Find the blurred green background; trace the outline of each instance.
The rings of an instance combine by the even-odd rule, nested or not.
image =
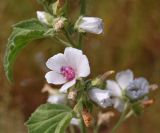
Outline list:
[[[88,56],[92,71],[91,77],[95,76],[108,70],[115,70],[117,71],[129,68],[133,70],[136,76],[145,76],[152,83],[159,83],[160,79],[160,7],[160,1],[156,0],[88,0],[87,12],[88,16],[97,16],[105,20],[104,21],[105,31],[103,35],[98,36],[89,34],[85,39],[85,52]],[[17,22],[24,19],[28,19],[32,17],[36,17],[36,10],[43,10],[41,6],[34,0],[1,0],[0,3],[0,74],[0,133],[26,133],[27,131],[24,125],[24,121],[27,119],[37,106],[46,101],[47,95],[40,92],[45,82],[44,75],[47,70],[45,66],[45,63],[48,58],[53,55],[64,50],[64,47],[48,39],[36,41],[26,47],[19,55],[14,66],[14,76],[15,80],[13,84],[10,84],[7,80],[5,76],[2,64],[8,36],[11,32],[11,26]],[[160,91],[158,90],[151,95],[157,100],[152,107],[147,109],[141,117],[137,118],[133,117],[125,122],[121,128],[116,133],[160,133]],[[78,13],[78,0],[69,0],[72,4],[72,17]]]

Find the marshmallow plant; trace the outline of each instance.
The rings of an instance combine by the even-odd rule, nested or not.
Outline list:
[[[29,43],[34,40],[45,38],[52,38],[61,43],[64,47],[64,52],[58,52],[50,56],[46,63],[46,67],[48,68],[48,72],[44,76],[47,83],[58,88],[54,89],[48,85],[43,89],[43,92],[48,91],[49,95],[46,104],[42,104],[31,116],[25,124],[27,127],[29,133],[62,133],[70,131],[72,133],[76,132],[75,125],[78,126],[79,132],[86,133],[91,130],[95,133],[99,133],[100,126],[110,122],[111,118],[115,116],[114,113],[118,113],[122,115],[114,127],[111,127],[110,133],[115,133],[122,122],[123,122],[133,115],[139,115],[143,112],[145,108],[153,104],[154,100],[150,98],[149,93],[158,87],[155,85],[150,85],[146,79],[142,77],[135,78],[133,73],[130,69],[116,73],[115,80],[109,79],[109,77],[114,71],[109,71],[94,78],[90,77],[90,65],[89,60],[86,55],[88,53],[83,51],[83,37],[87,35],[86,33],[91,34],[101,34],[104,32],[103,19],[85,15],[86,5],[86,0],[80,0],[80,13],[76,20],[70,18],[70,13],[68,9],[71,3],[67,0],[37,0],[44,6],[44,11],[37,11],[37,18],[22,21],[14,25],[12,34],[9,38],[4,62],[4,66],[7,78],[11,81],[13,81],[12,71],[12,67],[18,53]],[[105,111],[109,109],[111,110],[109,112]],[[74,22],[70,21],[74,20]]]

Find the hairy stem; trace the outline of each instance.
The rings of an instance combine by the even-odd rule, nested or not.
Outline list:
[[[65,35],[68,40],[72,45],[72,46],[76,46],[75,45],[67,30],[65,28],[64,31]]]
[[[80,0],[80,7],[81,5],[80,10],[80,15],[83,16],[85,14],[86,10],[86,0]]]
[[[134,113],[132,110],[127,114],[126,115],[124,119],[124,121],[131,117]]]
[[[81,16],[85,15],[86,9],[86,0],[80,0],[80,16]],[[81,49],[83,48],[82,44],[83,38],[83,34],[81,33],[79,33],[78,38],[78,48]]]
[[[81,126],[80,124],[81,133],[87,133],[87,130],[85,125],[83,119],[81,119]]]
[[[99,131],[100,126],[99,125],[95,125],[93,133],[98,133]]]
[[[72,44],[69,43],[63,40],[58,37],[54,37],[54,38],[65,46],[68,47],[73,47]]]
[[[128,108],[128,103],[126,103],[124,107],[124,111],[123,111],[119,120],[112,130],[111,133],[115,133],[116,131],[123,122],[125,118],[126,112]]]
[[[75,133],[75,130],[73,126],[71,125],[69,126],[70,132],[71,133]]]

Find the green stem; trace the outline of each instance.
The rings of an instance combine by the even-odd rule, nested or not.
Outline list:
[[[78,40],[78,47],[79,49],[83,49],[82,42],[83,37],[82,33],[79,33]]]
[[[71,133],[75,133],[74,127],[71,125],[69,126],[70,132]]]
[[[81,16],[85,15],[86,9],[86,0],[80,0],[80,16]],[[81,33],[79,33],[78,38],[78,48],[81,49],[83,48],[82,45],[83,38],[83,34]]]
[[[81,128],[81,133],[87,133],[87,130],[85,125],[83,119],[81,119],[80,130]]]
[[[64,31],[65,35],[68,40],[72,45],[72,46],[76,46],[75,45],[68,32],[65,28]]]
[[[69,4],[68,0],[65,0],[65,15],[67,19],[69,16]]]
[[[58,37],[54,37],[55,39],[67,47],[73,47],[71,44],[63,40]]]
[[[124,119],[124,122],[126,120],[134,114],[135,113],[131,110],[128,114],[127,113]]]
[[[112,130],[111,133],[115,133],[116,131],[122,123],[124,121],[126,112],[128,108],[128,103],[126,103],[124,109],[124,111],[123,111],[119,120]]]
[[[98,125],[96,126],[95,127],[93,133],[98,133],[100,126]]]
[[[80,15],[83,16],[85,14],[86,10],[86,0],[80,0],[80,6],[81,4],[80,11]]]

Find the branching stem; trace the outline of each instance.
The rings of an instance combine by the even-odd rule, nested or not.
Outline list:
[[[127,109],[128,109],[128,103],[126,103],[124,107],[124,111],[123,111],[119,120],[112,130],[111,133],[115,133],[116,131],[122,123],[123,122],[124,122],[125,117]]]
[[[65,46],[68,47],[73,47],[72,44],[69,43],[63,40],[58,37],[54,37],[54,38]]]

